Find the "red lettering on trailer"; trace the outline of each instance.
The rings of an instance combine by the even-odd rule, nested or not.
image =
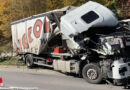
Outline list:
[[[29,44],[27,42],[27,37],[25,33],[22,38],[22,42],[24,47],[27,48],[29,48]]]
[[[28,36],[29,42],[32,42],[33,40],[31,36],[32,31],[32,27],[31,27],[29,28],[28,29]]]
[[[50,26],[49,21],[46,20],[46,18],[45,16],[44,23],[44,33],[49,33],[50,29]]]
[[[42,30],[42,25],[43,27],[42,22],[42,21],[38,19],[35,24],[34,27],[33,31],[36,38],[39,38]]]

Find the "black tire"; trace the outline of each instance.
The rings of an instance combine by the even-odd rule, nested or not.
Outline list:
[[[25,59],[26,59],[26,63],[27,67],[31,69],[32,68],[34,67],[33,56],[32,54],[28,54]]]
[[[101,70],[99,66],[95,64],[91,63],[92,64],[86,64],[83,69],[82,72],[83,77],[88,83],[97,84],[101,83],[103,79],[102,76]]]

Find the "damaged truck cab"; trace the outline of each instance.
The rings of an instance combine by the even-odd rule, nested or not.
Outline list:
[[[82,72],[83,77],[89,82],[91,83],[95,83],[100,82],[101,78],[110,78],[115,79],[115,84],[117,79],[118,80],[124,79],[130,76],[130,62],[128,58],[129,51],[130,45],[129,38],[130,40],[129,32],[128,30],[122,29],[117,29],[119,24],[117,19],[113,13],[110,10],[103,6],[99,4],[92,2],[88,2],[80,7],[61,17],[61,22],[60,27],[61,25],[61,31],[70,41],[68,42],[66,41],[69,48],[74,53],[80,55],[80,60],[83,60],[80,62],[82,62],[86,61],[86,65],[83,67]],[[96,74],[100,72],[100,75]],[[99,77],[100,79],[96,78]]]
[[[119,22],[111,10],[95,2],[90,1],[85,4],[79,7],[73,7],[71,6],[41,14],[32,16],[12,23],[12,35],[13,45],[14,51],[20,55],[27,65],[30,68],[36,65],[40,65],[44,66],[51,67],[56,70],[67,73],[73,73],[78,74],[84,78],[87,82],[96,84],[97,83],[101,83],[102,80],[106,80],[111,79],[113,80],[115,84],[119,84],[121,80],[125,80],[129,78],[130,74],[130,62],[129,58],[130,48],[130,31],[122,26]],[[124,82],[121,83],[124,84]]]

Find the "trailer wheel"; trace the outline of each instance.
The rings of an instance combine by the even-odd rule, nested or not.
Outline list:
[[[27,67],[31,69],[32,68],[34,67],[33,59],[33,55],[29,54],[26,56],[26,63]]]
[[[83,78],[88,82],[93,84],[97,84],[101,83],[102,79],[103,79],[102,76],[101,70],[99,66],[95,64],[91,63],[93,64],[86,64],[83,69],[82,72]]]

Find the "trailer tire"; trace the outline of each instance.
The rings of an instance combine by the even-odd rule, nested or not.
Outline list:
[[[83,69],[82,72],[83,77],[88,83],[97,84],[101,83],[103,79],[100,67],[97,65],[93,63],[89,64],[86,64]]]
[[[32,54],[28,54],[25,59],[26,59],[26,64],[29,69],[30,69],[34,67],[33,56]]]

